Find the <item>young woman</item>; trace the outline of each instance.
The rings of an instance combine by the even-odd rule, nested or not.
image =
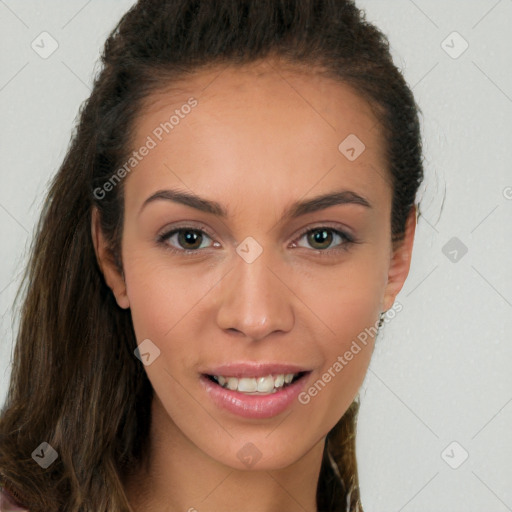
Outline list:
[[[0,471],[5,503],[32,511],[361,511],[355,449],[358,391],[368,367],[378,331],[408,275],[417,216],[416,194],[423,175],[418,109],[404,78],[392,62],[386,38],[351,1],[141,0],[125,14],[104,45],[103,67],[84,106],[70,148],[54,180],[42,215],[25,279],[26,289],[8,396],[0,418]]]

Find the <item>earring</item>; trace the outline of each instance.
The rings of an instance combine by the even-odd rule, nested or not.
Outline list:
[[[378,327],[379,331],[380,329],[383,324],[386,312],[381,312],[379,322]]]

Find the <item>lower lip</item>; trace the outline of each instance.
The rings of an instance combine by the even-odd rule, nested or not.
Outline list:
[[[295,382],[276,392],[264,395],[248,395],[240,392],[227,389],[213,382],[206,375],[201,375],[200,381],[206,392],[217,406],[232,413],[245,418],[261,419],[274,417],[281,413],[291,406],[305,386],[307,379],[311,372],[308,372]]]

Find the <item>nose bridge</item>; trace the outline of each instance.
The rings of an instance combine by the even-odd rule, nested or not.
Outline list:
[[[285,331],[291,329],[293,322],[293,312],[288,290],[278,278],[279,273],[270,250],[265,249],[254,240],[249,237],[237,246],[234,262],[234,269],[226,276],[228,280],[222,288],[222,295],[217,316],[218,326],[223,329],[236,329],[252,339],[261,339],[276,330]]]

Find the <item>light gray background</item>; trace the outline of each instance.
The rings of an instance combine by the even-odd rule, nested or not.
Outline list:
[[[512,0],[359,0],[368,17],[389,36],[395,61],[402,68],[422,110],[427,178],[421,191],[423,215],[418,224],[412,267],[407,282],[397,298],[404,308],[380,334],[368,375],[362,387],[357,444],[362,500],[366,512],[482,512],[512,512],[512,351],[509,334],[512,330],[512,140]],[[9,379],[13,340],[17,328],[11,307],[48,182],[62,161],[80,103],[87,98],[105,37],[133,1],[30,1],[0,0],[0,35],[2,46],[0,73],[1,132],[0,245],[0,400],[4,400]],[[30,47],[45,30],[58,42],[58,49],[45,60]],[[468,457],[456,470],[450,467],[459,465],[467,451]],[[469,46],[460,56],[466,40]]]

